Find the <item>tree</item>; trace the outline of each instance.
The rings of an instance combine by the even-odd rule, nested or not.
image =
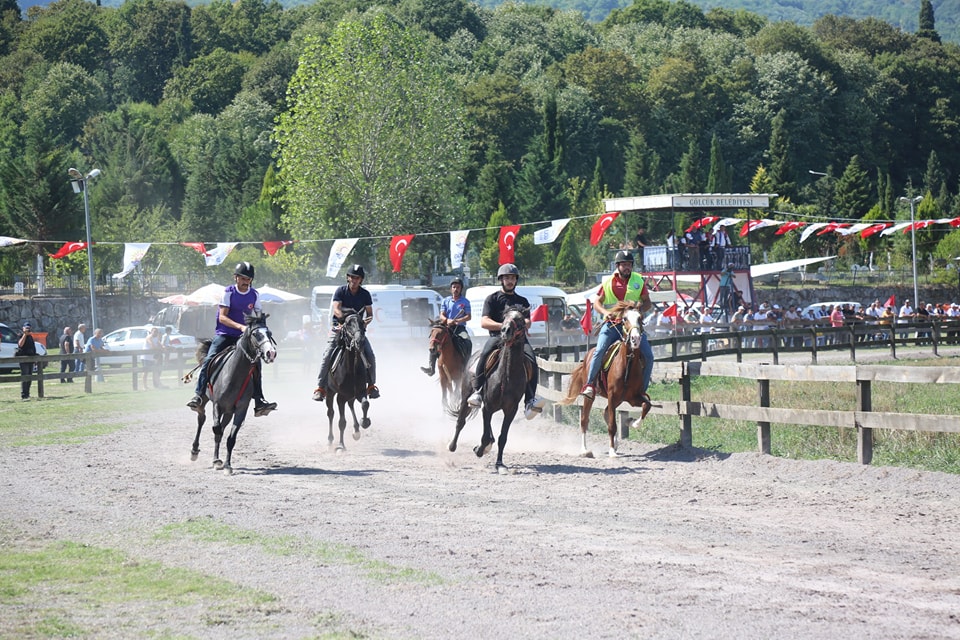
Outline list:
[[[164,99],[188,101],[194,112],[212,114],[220,113],[234,98],[240,92],[243,75],[253,62],[253,57],[249,54],[237,54],[218,48],[209,54],[195,58],[188,66],[177,69],[164,88]]]
[[[934,9],[931,0],[921,0],[918,22],[917,36],[923,38],[939,43],[941,40],[937,30],[936,32]]]
[[[48,61],[69,63],[80,66],[91,73],[104,67],[107,61],[109,52],[108,38],[101,26],[98,15],[101,10],[98,5],[82,0],[59,0],[42,9],[38,8],[31,12],[31,18],[21,40],[22,47],[38,52]]]
[[[585,277],[586,266],[580,254],[573,230],[568,227],[564,232],[564,236],[555,263],[555,276],[557,280],[569,286],[581,284]]]
[[[789,137],[785,123],[786,119],[786,111],[781,109],[773,120],[770,142],[768,153],[770,165],[769,174],[775,192],[779,194],[781,198],[790,199],[795,194],[796,184],[793,180],[793,172],[790,162],[790,146]]]
[[[44,78],[29,87],[30,91],[23,98],[23,110],[26,118],[21,132],[28,147],[35,144],[45,148],[60,146],[69,147],[74,144],[88,118],[105,107],[107,103],[105,89],[91,74],[78,65],[65,62],[52,64]]]
[[[441,226],[449,219],[460,188],[457,181],[467,156],[462,109],[454,86],[439,64],[440,52],[421,32],[407,29],[382,11],[374,11],[362,17],[341,21],[327,43],[310,40],[291,85],[292,107],[279,118],[275,136],[279,146],[279,180],[286,208],[284,223],[292,234],[310,237],[319,234],[416,232]]]
[[[731,190],[731,182],[729,168],[724,161],[719,139],[718,134],[714,134],[711,141],[710,160],[710,166],[706,189],[707,193],[729,193]]]
[[[867,173],[860,163],[859,156],[854,154],[838,181],[836,189],[836,200],[837,212],[840,217],[851,219],[861,219],[871,206],[871,200],[870,196],[871,190],[870,181]]]
[[[499,234],[500,228],[511,224],[507,211],[502,202],[498,204],[498,208],[491,214],[486,226],[487,230],[483,244],[480,250],[480,264],[482,269],[489,273],[496,273],[499,266]]]
[[[681,193],[700,193],[703,189],[703,179],[702,174],[700,149],[695,139],[691,139],[687,151],[682,155],[680,166],[680,173],[677,184],[678,188]]]

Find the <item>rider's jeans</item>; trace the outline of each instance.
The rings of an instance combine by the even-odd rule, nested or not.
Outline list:
[[[196,395],[201,396],[205,393],[207,381],[207,366],[212,359],[219,353],[236,344],[240,337],[217,334],[213,340],[205,358],[200,368],[195,391]]]
[[[621,339],[622,325],[606,322],[599,334],[597,344],[589,365],[587,383],[592,385],[596,383],[606,352],[610,346]],[[641,333],[640,351],[644,361],[643,378],[643,393],[647,390],[652,374],[654,362],[654,356],[646,334]]]

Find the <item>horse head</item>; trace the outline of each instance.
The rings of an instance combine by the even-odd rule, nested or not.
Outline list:
[[[266,323],[269,314],[263,313],[254,313],[245,316],[245,322],[247,326],[243,336],[250,342],[251,349],[244,348],[244,352],[251,361],[262,359],[268,364],[274,362],[277,355],[276,344]]]
[[[355,351],[361,349],[365,334],[366,323],[364,321],[364,311],[357,312],[352,310],[344,312],[340,329],[340,339],[344,347],[349,350]]]
[[[510,345],[517,341],[522,339],[526,332],[526,324],[524,314],[529,309],[516,306],[507,306],[500,331],[501,340],[504,345]]]
[[[643,317],[638,303],[632,303],[629,307],[624,310],[622,318],[623,318],[625,333],[625,338],[632,350],[636,350],[640,347],[643,328]]]

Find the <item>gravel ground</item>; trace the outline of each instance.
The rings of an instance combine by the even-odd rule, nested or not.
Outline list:
[[[513,474],[496,475],[491,455],[479,460],[471,451],[481,435],[479,417],[466,425],[458,452],[447,452],[453,422],[440,412],[437,384],[413,369],[423,353],[380,356],[383,398],[372,403],[373,426],[339,455],[326,446],[326,418],[310,399],[312,372],[267,381],[267,395],[280,402],[280,410],[267,418],[250,419],[239,435],[232,476],[212,469],[212,435],[205,431],[198,462],[188,456],[194,427],[184,388],[172,392],[169,416],[130,409],[121,431],[77,444],[0,448],[0,541],[5,549],[29,549],[63,539],[122,551],[135,562],[153,561],[198,571],[275,596],[273,603],[232,610],[229,604],[120,603],[77,609],[75,621],[97,638],[129,638],[134,630],[153,637],[236,638],[372,637],[377,638],[769,638],[960,638],[960,478],[951,475],[823,461],[794,461],[753,454],[726,455],[624,442],[619,458],[609,459],[602,435],[590,434],[596,459],[579,458],[579,434],[546,418],[514,422],[505,458]],[[212,520],[263,541],[288,541],[287,553],[272,552],[268,543],[240,544],[158,534],[165,527]],[[16,622],[70,602],[36,598],[0,611],[0,637],[18,637]],[[333,543],[351,553],[317,553]]]

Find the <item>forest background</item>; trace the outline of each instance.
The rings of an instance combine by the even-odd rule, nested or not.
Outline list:
[[[124,242],[154,242],[141,267],[142,273],[199,274],[222,281],[229,268],[209,269],[185,242],[242,242],[227,261],[254,260],[260,282],[298,287],[321,282],[332,239],[361,237],[350,259],[365,262],[389,280],[388,243],[393,234],[417,234],[403,264],[419,278],[447,269],[450,229],[473,229],[466,256],[474,273],[495,268],[500,225],[527,224],[517,241],[517,263],[528,273],[554,266],[556,281],[574,285],[607,266],[609,245],[589,246],[589,231],[605,197],[662,193],[737,192],[778,193],[768,217],[808,222],[910,219],[900,197],[924,196],[916,211],[918,220],[960,216],[960,47],[939,35],[930,0],[919,2],[912,34],[879,19],[826,15],[807,26],[746,11],[659,0],[639,0],[592,23],[584,12],[510,3],[488,8],[458,0],[330,1],[287,7],[258,0],[191,5],[173,0],[129,0],[114,8],[67,0],[22,12],[13,0],[0,0],[0,235],[32,240],[0,251],[0,279],[27,273],[39,255],[84,237],[84,201],[71,190],[67,169],[102,171],[88,186],[97,280],[104,282],[121,267]],[[750,233],[752,247],[770,260],[837,254],[846,265],[873,263],[897,269],[911,262],[910,235],[862,238],[829,234],[798,243],[796,234]],[[947,224],[917,231],[917,258],[923,271],[944,270],[960,252],[960,233]],[[677,217],[643,213],[620,217],[608,237],[628,239],[641,224],[658,243],[671,227],[680,232],[698,212]],[[574,219],[554,244],[534,245],[534,224],[567,217]],[[86,253],[79,252],[47,264],[59,273],[86,274]],[[264,255],[262,241],[296,240],[273,256]]]

